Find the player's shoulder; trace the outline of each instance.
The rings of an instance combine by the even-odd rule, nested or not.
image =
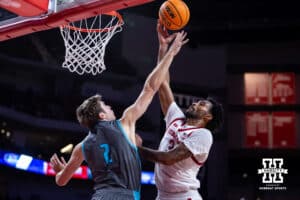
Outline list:
[[[211,135],[212,134],[210,130],[206,128],[198,128],[193,131],[194,132],[200,134],[207,134]]]
[[[205,138],[211,141],[213,140],[213,138],[212,134],[210,130],[205,128],[200,128],[195,130],[191,133],[195,136],[196,136],[200,137]]]
[[[174,101],[170,103],[167,109],[167,112],[174,111],[174,110],[178,110],[179,108],[179,107],[175,101]]]
[[[180,108],[176,103],[175,101],[171,103],[168,108],[167,112],[165,116],[165,118],[164,118],[167,123],[168,124],[169,124],[175,120],[176,119],[181,119],[185,118],[185,116],[181,109]]]

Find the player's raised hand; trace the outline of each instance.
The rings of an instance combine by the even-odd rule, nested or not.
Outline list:
[[[172,42],[176,35],[175,33],[174,33],[170,35],[166,28],[160,21],[161,20],[158,20],[157,25],[157,30],[158,38],[160,46],[160,48],[165,48],[167,49],[169,44]]]
[[[185,31],[180,31],[182,32],[176,33],[176,36],[171,46],[170,47],[169,51],[171,51],[175,57],[176,54],[177,55],[183,45],[187,43],[189,40],[190,39],[186,38],[187,34]]]

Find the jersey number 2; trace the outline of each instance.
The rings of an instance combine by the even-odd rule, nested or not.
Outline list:
[[[110,157],[110,148],[108,144],[102,144],[101,143],[100,148],[103,148],[104,150],[103,154],[104,158],[105,161],[107,165],[112,163],[112,159]]]

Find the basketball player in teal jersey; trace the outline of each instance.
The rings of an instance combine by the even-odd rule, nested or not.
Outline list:
[[[223,120],[223,106],[211,98],[204,99],[194,103],[183,113],[174,100],[174,97],[169,84],[169,74],[167,73],[166,79],[162,84],[159,90],[160,104],[165,117],[166,125],[166,131],[160,143],[158,151],[143,147],[139,148],[141,154],[144,158],[155,162],[155,180],[158,191],[157,200],[202,200],[201,196],[198,191],[201,182],[197,178],[198,172],[208,157],[211,146],[213,142],[212,133],[221,127]],[[170,43],[176,35],[168,35],[167,29],[158,23],[157,29],[160,46],[158,58],[159,63],[166,54]]]
[[[53,168],[57,174],[55,178],[57,185],[62,186],[66,185],[74,173],[84,160],[86,161],[91,170],[94,182],[95,193],[93,195],[92,200],[136,200],[140,198],[141,165],[136,146],[135,131],[135,123],[142,115],[146,110],[167,74],[169,68],[175,55],[179,52],[181,48],[187,41],[185,32],[176,33],[173,42],[165,56],[161,60],[147,78],[142,91],[134,103],[125,110],[121,118],[117,121],[110,106],[106,105],[99,94],[91,97],[86,100],[78,107],[76,112],[79,123],[83,126],[89,128],[89,133],[83,141],[76,145],[67,164],[63,159],[59,159],[55,153],[50,160]]]

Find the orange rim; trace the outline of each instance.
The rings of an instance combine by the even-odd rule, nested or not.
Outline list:
[[[108,15],[117,17],[119,21],[118,22],[116,25],[106,28],[100,29],[91,29],[79,28],[68,24],[66,25],[62,25],[61,27],[65,28],[69,28],[70,30],[84,32],[107,32],[111,30],[117,26],[121,26],[123,23],[123,19],[121,15],[117,12],[116,11],[113,11],[109,12],[101,14],[102,15]]]

